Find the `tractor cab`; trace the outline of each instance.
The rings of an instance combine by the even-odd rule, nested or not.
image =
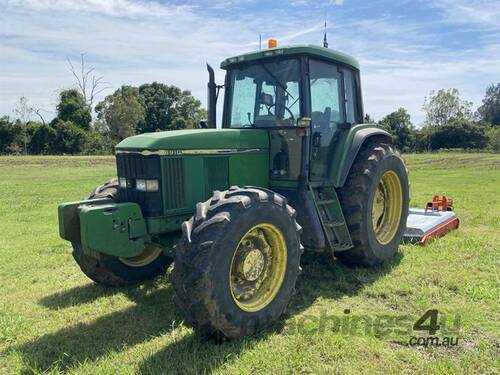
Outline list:
[[[222,124],[222,128],[241,129],[264,129],[268,131],[270,143],[270,174],[271,186],[283,186],[298,181],[302,172],[309,170],[307,178],[313,181],[327,179],[329,175],[329,155],[332,151],[331,145],[341,130],[348,129],[355,124],[362,123],[363,113],[359,74],[359,66],[356,60],[339,52],[325,48],[308,45],[269,49],[226,59],[220,66],[227,71],[225,82],[225,98]],[[304,135],[308,135],[308,145],[303,145]],[[304,152],[310,153],[310,159]],[[212,114],[214,109],[208,108]]]

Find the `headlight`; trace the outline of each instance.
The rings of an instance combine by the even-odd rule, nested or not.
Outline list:
[[[159,190],[159,181],[155,179],[147,179],[149,180],[141,179],[137,179],[136,182],[136,189],[140,191],[150,192],[154,192]]]
[[[123,177],[120,177],[119,180],[119,184],[120,188],[125,188],[123,189],[127,188],[127,179]]]

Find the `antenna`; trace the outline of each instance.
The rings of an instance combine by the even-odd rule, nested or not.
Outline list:
[[[327,33],[327,23],[325,18],[324,28],[324,32],[323,47],[328,48]]]
[[[262,35],[259,33],[259,52],[261,49]]]

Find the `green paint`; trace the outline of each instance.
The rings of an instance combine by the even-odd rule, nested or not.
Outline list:
[[[97,252],[109,255],[121,257],[131,257],[139,255],[142,251],[144,247],[144,243],[147,236],[146,224],[142,216],[141,210],[138,204],[134,203],[111,203],[100,205],[83,205],[79,207],[80,230],[81,242],[84,251],[89,252]]]
[[[342,168],[345,163],[348,156],[350,147],[352,144],[354,136],[357,132],[363,129],[372,128],[383,129],[375,124],[358,124],[347,130],[342,131],[339,135],[337,141],[332,145],[333,155],[328,174],[330,180],[336,188],[341,186],[341,172]]]
[[[267,57],[274,56],[287,57],[302,54],[307,54],[329,60],[333,62],[340,62],[351,66],[359,70],[359,62],[354,58],[341,52],[331,49],[313,45],[297,45],[295,46],[289,46],[262,50],[240,55],[226,59],[221,64],[221,68],[226,69],[234,64],[251,61],[259,60]]]
[[[94,199],[74,202],[69,202],[63,203],[58,206],[58,211],[59,233],[61,238],[71,242],[81,242],[80,235],[80,228],[79,209],[82,205],[89,204],[93,205],[108,204],[112,202],[110,199],[102,198],[98,199]]]
[[[235,185],[242,186],[249,185],[263,187],[269,187],[269,155],[267,151],[255,154],[242,154],[229,157],[229,187]]]
[[[186,130],[180,130],[149,133],[142,134],[127,138],[121,142],[116,147],[116,151],[147,150],[194,150],[235,149],[239,150],[268,148],[268,137],[266,131],[255,129],[190,129]]]

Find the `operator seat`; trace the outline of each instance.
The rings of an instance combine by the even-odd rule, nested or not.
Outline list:
[[[331,107],[325,107],[324,112],[319,111],[315,111],[311,113],[312,130],[314,134],[314,132],[319,132],[321,135],[321,142],[322,146],[327,146],[331,137],[331,133],[335,130],[330,127],[331,120],[330,122],[332,112]]]

